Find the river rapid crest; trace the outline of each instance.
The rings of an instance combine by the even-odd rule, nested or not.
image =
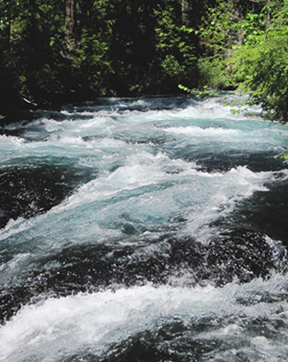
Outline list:
[[[64,106],[58,111],[32,111],[21,121],[0,127],[0,154],[0,361],[10,362],[31,361],[99,362],[128,361],[288,361],[288,288],[287,265],[288,230],[288,166],[274,156],[288,148],[288,126],[261,120],[259,108],[248,108],[249,113],[232,114],[219,97],[202,100],[188,96],[168,97],[111,98]],[[227,93],[228,101],[237,96]]]

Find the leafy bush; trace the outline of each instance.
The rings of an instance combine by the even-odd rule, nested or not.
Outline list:
[[[261,36],[254,37],[258,40],[252,45],[247,44],[240,47],[236,50],[233,57],[234,67],[237,71],[238,76],[242,78],[241,88],[249,92],[251,98],[250,102],[254,104],[261,104],[265,113],[265,117],[271,120],[276,120],[284,123],[288,123],[288,28],[288,22],[287,18],[288,12],[288,6],[286,6],[280,12],[267,33],[267,37]]]

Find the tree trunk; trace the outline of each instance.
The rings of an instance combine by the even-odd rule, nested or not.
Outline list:
[[[74,17],[74,0],[67,0],[66,3],[66,19],[65,23],[66,27],[66,36],[67,40],[70,40],[72,37],[74,25],[75,18]]]
[[[267,13],[266,24],[265,31],[264,42],[266,41],[269,27],[270,27],[270,12],[271,2],[272,1],[268,0],[267,7]]]
[[[9,17],[8,24],[5,30],[6,30],[6,42],[8,51],[10,52],[11,46],[11,20]]]
[[[29,36],[30,44],[32,48],[36,48],[37,46],[37,32],[36,13],[37,13],[36,4],[35,0],[30,0],[29,3],[30,21],[30,22],[28,25]]]
[[[187,17],[189,9],[189,4],[187,0],[182,0],[181,13],[182,11],[182,21],[184,24],[187,20]]]

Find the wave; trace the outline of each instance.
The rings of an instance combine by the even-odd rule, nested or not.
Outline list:
[[[145,332],[150,331],[157,335],[161,329],[172,328],[169,336],[176,338],[180,331],[182,336],[178,341],[178,349],[185,348],[185,335],[196,342],[208,343],[217,340],[222,343],[216,344],[209,357],[219,358],[232,353],[253,354],[259,358],[274,359],[279,355],[278,343],[287,338],[287,282],[286,277],[276,275],[268,282],[256,280],[244,285],[230,284],[221,289],[210,286],[191,288],[175,288],[164,286],[156,288],[150,285],[89,294],[82,294],[57,299],[51,298],[38,305],[25,306],[12,320],[0,328],[0,361],[19,361],[33,358],[39,360],[54,360],[81,353],[102,357],[109,351],[109,347],[120,344],[133,336],[142,335],[145,339]],[[271,325],[263,326],[268,315]],[[282,356],[288,352],[283,345]],[[273,297],[273,303],[269,302]]]
[[[0,360],[11,361],[39,360],[72,362],[81,360],[103,362],[135,360],[156,362],[162,360],[269,360],[286,357],[287,323],[287,235],[288,176],[287,165],[273,157],[287,147],[287,126],[268,123],[254,116],[233,115],[218,97],[201,100],[188,97],[112,98],[65,106],[61,111],[36,111],[23,122],[1,128],[0,179],[0,281]],[[227,95],[233,100],[237,96]]]

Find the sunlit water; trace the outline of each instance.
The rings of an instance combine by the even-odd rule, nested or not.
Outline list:
[[[257,115],[259,109],[249,109],[249,114],[233,115],[220,98],[201,100],[188,97],[142,98],[134,99],[107,99],[62,107],[61,111],[32,112],[20,121],[1,128],[0,143],[0,274],[1,292],[0,361],[108,361],[288,361],[288,285],[286,251],[288,243],[288,169],[282,160],[273,157],[288,148],[288,127],[262,120]],[[228,100],[236,96],[228,95]]]

